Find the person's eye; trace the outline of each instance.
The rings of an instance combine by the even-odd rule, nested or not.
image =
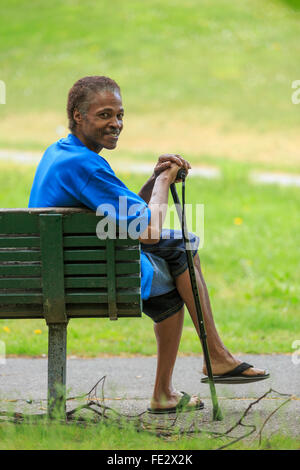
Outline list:
[[[109,114],[105,112],[106,113],[100,113],[98,116],[104,119],[108,119],[109,118]]]

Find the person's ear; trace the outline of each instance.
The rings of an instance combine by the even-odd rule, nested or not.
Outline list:
[[[82,115],[76,108],[73,113],[73,118],[77,125],[81,123],[82,121]]]

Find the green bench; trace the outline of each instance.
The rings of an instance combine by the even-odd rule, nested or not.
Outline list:
[[[48,208],[46,209],[0,209],[0,319],[26,319],[45,318],[48,328],[48,413],[51,417],[58,409],[65,414],[66,361],[67,326],[69,319],[99,317],[114,320],[125,317],[140,317],[142,312],[140,258],[140,244],[138,240],[118,238],[101,240],[96,233],[96,227],[101,218],[89,210],[70,208]]]

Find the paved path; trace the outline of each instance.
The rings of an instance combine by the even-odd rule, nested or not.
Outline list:
[[[265,427],[265,433],[272,433],[278,431],[298,436],[300,445],[300,365],[294,365],[290,355],[242,355],[241,359],[261,368],[267,368],[271,373],[271,379],[247,385],[216,385],[219,400],[225,419],[220,423],[212,423],[212,410],[209,390],[209,386],[200,383],[202,362],[202,357],[178,357],[174,373],[174,384],[177,389],[199,394],[205,402],[205,410],[197,412],[197,424],[208,429],[225,430],[239,419],[248,406],[271,388],[281,393],[297,396],[272,416]],[[138,414],[147,408],[153,385],[156,361],[155,357],[137,357],[131,358],[111,357],[87,359],[72,358],[68,359],[67,383],[68,396],[76,396],[87,393],[101,377],[106,376],[104,392],[107,405],[128,415]],[[45,411],[47,392],[47,359],[8,358],[5,365],[0,365],[0,410],[6,409],[11,406],[18,410],[41,413]],[[245,423],[262,424],[270,413],[276,409],[286,398],[273,392],[252,408]],[[73,408],[76,402],[68,401],[68,408]],[[33,400],[33,404],[28,404],[25,400]],[[185,413],[182,419],[184,421],[189,414]],[[239,432],[246,432],[242,427]]]
[[[257,172],[250,172],[249,179],[255,183],[266,184],[276,184],[284,186],[293,186],[300,187],[300,175],[287,173],[273,172]],[[0,149],[0,159],[7,161],[16,162],[23,164],[38,164],[42,156],[42,152],[15,151],[11,150]],[[126,173],[146,174],[150,175],[153,170],[153,164],[145,162],[131,162],[127,161],[119,162],[113,161],[115,171],[122,171]],[[221,173],[218,168],[210,167],[205,167],[193,164],[193,167],[188,176],[194,177],[213,178],[221,178]]]

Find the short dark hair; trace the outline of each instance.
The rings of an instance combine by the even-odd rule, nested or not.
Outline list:
[[[116,82],[110,78],[105,76],[88,76],[78,80],[72,87],[69,92],[68,96],[67,107],[67,111],[69,123],[69,128],[73,133],[76,128],[76,123],[73,117],[74,110],[77,109],[80,113],[85,114],[87,113],[90,104],[93,98],[94,94],[104,91],[108,90],[113,92],[117,91],[121,95],[120,88]]]

